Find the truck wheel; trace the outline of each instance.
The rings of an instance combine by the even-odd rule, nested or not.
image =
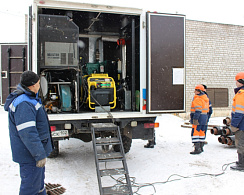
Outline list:
[[[53,142],[54,146],[54,149],[53,150],[48,157],[49,158],[54,158],[58,156],[59,154],[59,141],[55,141]]]
[[[125,153],[129,152],[129,151],[131,147],[132,139],[124,135],[120,136],[122,137],[122,139],[124,150]],[[118,145],[114,145],[113,148],[115,152],[120,152],[120,146]]]

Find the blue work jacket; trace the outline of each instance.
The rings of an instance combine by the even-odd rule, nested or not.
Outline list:
[[[32,92],[26,88],[23,88],[20,84],[17,86],[17,90],[12,93],[7,97],[6,102],[4,106],[5,111],[8,111],[9,123],[9,130],[10,140],[12,152],[13,161],[20,163],[32,163],[48,157],[53,149],[50,127],[47,114],[44,108],[41,103],[41,101],[36,94]]]

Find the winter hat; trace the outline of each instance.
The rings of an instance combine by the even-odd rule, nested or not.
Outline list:
[[[244,84],[244,72],[241,72],[237,73],[237,74],[235,78],[235,80],[242,84]]]
[[[202,85],[197,85],[195,88],[195,90],[204,91],[204,86]]]
[[[28,87],[36,84],[39,80],[39,76],[35,73],[31,71],[28,70],[22,73],[20,83],[25,86]]]

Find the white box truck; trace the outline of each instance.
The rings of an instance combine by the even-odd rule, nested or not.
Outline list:
[[[157,116],[163,113],[176,113],[185,111],[185,16],[183,15],[149,12],[142,9],[104,5],[97,5],[84,3],[47,0],[34,0],[29,12],[28,67],[41,75],[41,87],[40,96],[48,113],[55,146],[52,156],[57,156],[59,152],[59,141],[71,138],[77,138],[85,142],[91,141],[91,123],[113,123],[119,125],[125,152],[129,151],[133,139],[153,140],[154,136],[155,120]],[[110,137],[109,132],[99,132],[96,137]],[[120,149],[114,145],[115,151]]]

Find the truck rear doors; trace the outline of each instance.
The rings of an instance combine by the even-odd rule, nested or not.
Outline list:
[[[185,111],[185,17],[181,15],[176,15],[152,13],[148,12],[146,16],[147,18],[147,113],[176,112],[180,112]]]

